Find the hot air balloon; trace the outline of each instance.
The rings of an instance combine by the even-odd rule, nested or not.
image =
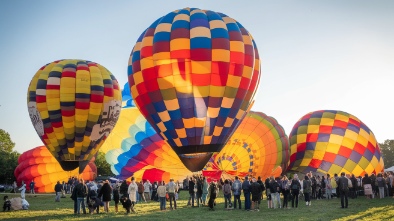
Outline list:
[[[379,145],[373,133],[363,122],[353,115],[342,111],[332,110],[319,110],[307,114],[300,119],[294,126],[290,135],[290,161],[289,170],[305,173],[310,172],[315,172],[323,174],[339,174],[343,172],[357,176],[374,173],[379,173],[383,171],[384,165]]]
[[[79,166],[81,172],[89,161],[97,152],[117,122],[121,106],[121,96],[116,78],[104,67],[99,64],[90,61],[80,60],[60,60],[48,64],[39,69],[31,81],[28,90],[27,101],[29,114],[34,127],[39,136],[53,156],[56,158],[64,170],[68,171],[73,170]]]
[[[103,145],[100,151],[106,153],[106,160],[111,166],[112,171],[119,179],[128,179],[132,176],[139,180],[143,179],[147,179],[151,181],[159,181],[163,180],[167,181],[171,178],[177,180],[181,180],[191,174],[184,166],[170,146],[157,134],[135,106],[130,94],[128,82],[122,92],[123,105],[118,122],[109,136]]]
[[[272,117],[260,112],[250,111],[241,122],[239,126],[223,148],[220,153],[216,154],[212,157],[204,168],[203,174],[207,176],[211,175],[228,178],[232,178],[235,176],[243,177],[249,175],[256,177],[259,176],[264,179],[270,176],[279,176],[282,172],[286,170],[290,158],[289,151],[289,143],[288,138],[282,126]]]
[[[91,180],[95,179],[97,173],[97,169],[94,163],[94,158],[90,161],[81,174],[79,173],[78,169],[71,171],[64,171],[61,167],[57,160],[56,160],[45,146],[40,146],[25,152],[20,155],[18,159],[18,165],[15,170],[14,174],[17,179],[17,183],[21,183],[23,180],[28,186],[33,179],[35,183],[35,192],[40,193],[45,193],[54,192],[54,187],[58,180],[61,184],[63,181],[67,182],[70,177],[77,177],[81,178],[85,180]]]
[[[258,85],[260,76],[260,61],[256,45],[250,34],[240,23],[224,14],[216,12],[194,8],[186,8],[171,12],[157,20],[141,34],[130,55],[128,71],[128,80],[131,92],[137,106],[143,115],[156,131],[173,149],[188,169],[194,172],[202,169],[213,153],[220,151],[246,112],[250,109],[254,95]]]

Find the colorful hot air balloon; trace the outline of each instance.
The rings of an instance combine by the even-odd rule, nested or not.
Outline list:
[[[56,160],[45,146],[40,146],[25,152],[20,155],[18,159],[18,165],[15,170],[14,174],[19,184],[23,181],[27,184],[28,188],[30,183],[33,179],[35,183],[35,192],[39,193],[43,193],[54,192],[54,187],[58,180],[61,184],[63,181],[67,182],[70,177],[77,177],[81,178],[85,180],[94,180],[97,173],[97,169],[94,163],[94,158],[90,161],[81,174],[78,173],[80,172],[76,169],[72,171],[64,171],[61,167],[57,160]]]
[[[151,181],[159,181],[163,180],[168,181],[170,177],[176,180],[180,180],[191,174],[184,166],[175,153],[171,148],[153,129],[135,106],[128,89],[128,83],[122,92],[123,104],[126,104],[122,108],[118,122],[102,147],[100,151],[106,153],[106,160],[111,166],[111,171],[121,179],[128,179],[132,176],[139,180],[144,179],[148,179]]]
[[[121,97],[117,80],[108,70],[99,64],[90,61],[80,60],[60,60],[48,64],[39,69],[31,81],[29,86],[27,98],[28,108],[31,120],[38,134],[53,156],[57,159],[64,170],[69,171],[79,167],[81,172],[91,158],[95,155],[117,122],[121,106]]]
[[[290,144],[291,152],[289,170],[305,173],[310,172],[317,172],[323,174],[339,174],[343,172],[357,176],[362,176],[366,173],[368,174],[381,172],[384,168],[384,164],[379,146],[372,131],[362,122],[356,117],[346,112],[334,110],[322,110],[309,113],[302,117],[294,126],[290,135]]]
[[[221,13],[193,8],[186,8],[174,11],[160,18],[144,31],[135,45],[129,59],[128,78],[132,95],[138,107],[144,116],[162,138],[168,142],[188,169],[192,171],[197,171],[203,168],[214,152],[219,152],[251,105],[254,94],[259,82],[260,74],[260,61],[256,45],[249,32],[237,21]]]
[[[263,113],[259,112],[250,111],[241,122],[239,126],[219,154],[215,154],[206,165],[203,172],[205,174],[218,174],[214,171],[220,171],[221,176],[228,177],[232,177],[236,176],[243,177],[247,175],[260,176],[264,179],[270,176],[278,176],[286,169],[289,162],[289,145],[288,138],[282,126],[272,117],[270,117]]]

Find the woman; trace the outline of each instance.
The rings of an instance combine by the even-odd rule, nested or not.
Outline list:
[[[25,199],[26,183],[25,185],[24,181],[22,181],[22,185],[19,189],[20,192],[21,190],[21,198],[24,199]]]
[[[104,212],[108,213],[109,211],[109,202],[111,201],[111,197],[112,189],[110,185],[109,184],[108,180],[106,180],[103,185],[100,189],[98,196],[100,199],[102,196],[102,200],[104,204]]]
[[[206,177],[203,177],[202,193],[202,205],[205,206],[206,206],[206,200],[207,198],[209,185],[206,179]]]
[[[119,193],[120,185],[121,184],[117,183],[114,185],[113,192],[113,198],[115,205],[115,213],[118,213],[118,205],[120,201],[120,195]]]
[[[265,183],[266,190],[267,202],[269,210],[271,208],[273,208],[272,200],[271,195],[271,190],[270,179],[268,178],[266,178]]]
[[[159,187],[157,189],[157,194],[159,199],[160,205],[160,210],[166,210],[166,187],[164,183],[165,182],[159,182]]]
[[[282,188],[283,200],[283,204],[282,208],[288,208],[288,199],[290,192],[290,185],[291,185],[289,180],[288,179],[286,175],[285,174],[282,178],[281,182]]]
[[[332,188],[331,181],[332,177],[331,179],[330,174],[327,174],[327,179],[325,181],[326,185],[325,183],[326,189],[326,197],[327,199],[331,199],[332,197]]]
[[[312,185],[311,181],[308,176],[305,176],[305,178],[303,182],[303,192],[305,199],[306,205],[309,206],[311,205],[310,196],[310,195],[312,191]]]
[[[291,187],[292,201],[292,208],[294,208],[294,203],[295,201],[295,206],[297,209],[298,205],[298,198],[301,187],[300,181],[299,181],[297,173],[296,175],[295,173],[291,182],[290,189]]]
[[[134,210],[134,206],[136,202],[136,199],[138,187],[135,181],[135,179],[133,176],[131,179],[131,182],[129,186],[128,187],[127,192],[129,196],[128,198],[130,199],[131,203],[131,211],[135,212]]]

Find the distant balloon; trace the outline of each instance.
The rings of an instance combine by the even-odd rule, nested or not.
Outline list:
[[[356,117],[346,112],[334,110],[321,110],[309,113],[302,117],[294,126],[290,135],[290,140],[291,152],[289,170],[305,173],[312,171],[324,174],[339,174],[343,172],[357,176],[374,173],[379,173],[383,171],[384,165],[379,145],[372,131],[361,121]]]
[[[92,157],[96,155],[100,147],[107,137],[116,123],[118,118],[121,106],[121,96],[118,83],[115,77],[105,68],[99,64],[90,61],[80,60],[60,60],[48,64],[39,69],[30,83],[27,97],[28,109],[31,120],[38,134],[51,153],[58,161],[64,170],[69,171],[79,167],[81,172]]]
[[[260,74],[260,61],[256,45],[250,33],[239,23],[233,19],[221,13],[193,8],[186,8],[171,12],[155,21],[152,25],[143,32],[134,47],[129,59],[128,78],[132,95],[138,107],[144,116],[162,138],[166,140],[190,171],[200,171],[213,154],[220,151],[250,107],[259,82]]]
[[[263,113],[259,112],[250,111],[241,122],[239,126],[236,130],[220,153],[214,155],[209,161],[205,167],[203,173],[208,174],[210,170],[212,175],[216,171],[221,171],[220,176],[230,178],[236,176],[243,177],[247,175],[251,175],[255,177],[259,176],[263,179],[270,176],[279,176],[286,168],[289,162],[289,145],[288,138],[282,126],[274,118],[270,117]]]
[[[15,170],[14,173],[18,183],[21,183],[23,180],[27,185],[28,189],[31,181],[34,180],[35,184],[35,192],[40,193],[45,193],[54,192],[54,187],[58,180],[61,184],[63,181],[67,182],[70,177],[77,177],[81,178],[85,180],[94,180],[96,177],[97,169],[94,163],[94,158],[90,161],[81,174],[78,173],[80,172],[76,169],[72,171],[64,171],[60,165],[57,161],[51,154],[45,146],[40,146],[25,152],[20,155],[18,159],[18,165]]]
[[[106,160],[111,166],[111,171],[121,179],[128,179],[132,176],[138,180],[145,179],[152,181],[168,181],[170,177],[176,180],[181,180],[191,174],[184,166],[176,154],[171,148],[154,130],[134,105],[131,97],[129,91],[123,89],[123,103],[127,105],[122,107],[118,123],[116,125],[101,149],[102,152],[106,153]],[[128,84],[126,84],[124,89],[128,88]]]

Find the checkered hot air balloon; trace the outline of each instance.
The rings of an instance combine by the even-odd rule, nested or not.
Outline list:
[[[39,136],[53,156],[57,159],[64,170],[69,171],[79,167],[81,172],[89,161],[97,152],[117,122],[121,106],[121,96],[117,80],[107,69],[99,64],[90,61],[82,60],[60,60],[48,64],[39,69],[31,81],[28,89],[27,100],[29,114],[34,127]]]
[[[143,32],[132,50],[129,61],[128,78],[132,95],[138,107],[144,116],[162,138],[166,140],[189,170],[194,171],[201,170],[214,152],[219,152],[237,126],[239,122],[251,106],[252,100],[260,79],[260,61],[256,45],[249,32],[237,21],[221,13],[193,8],[186,8],[171,12],[157,20]]]
[[[357,176],[362,176],[366,173],[378,173],[384,170],[384,164],[379,146],[372,131],[361,121],[356,117],[346,112],[333,110],[321,110],[309,113],[301,118],[294,126],[290,135],[290,146],[291,152],[289,170],[305,173],[310,172],[316,172],[324,174],[339,174],[343,172]]]

